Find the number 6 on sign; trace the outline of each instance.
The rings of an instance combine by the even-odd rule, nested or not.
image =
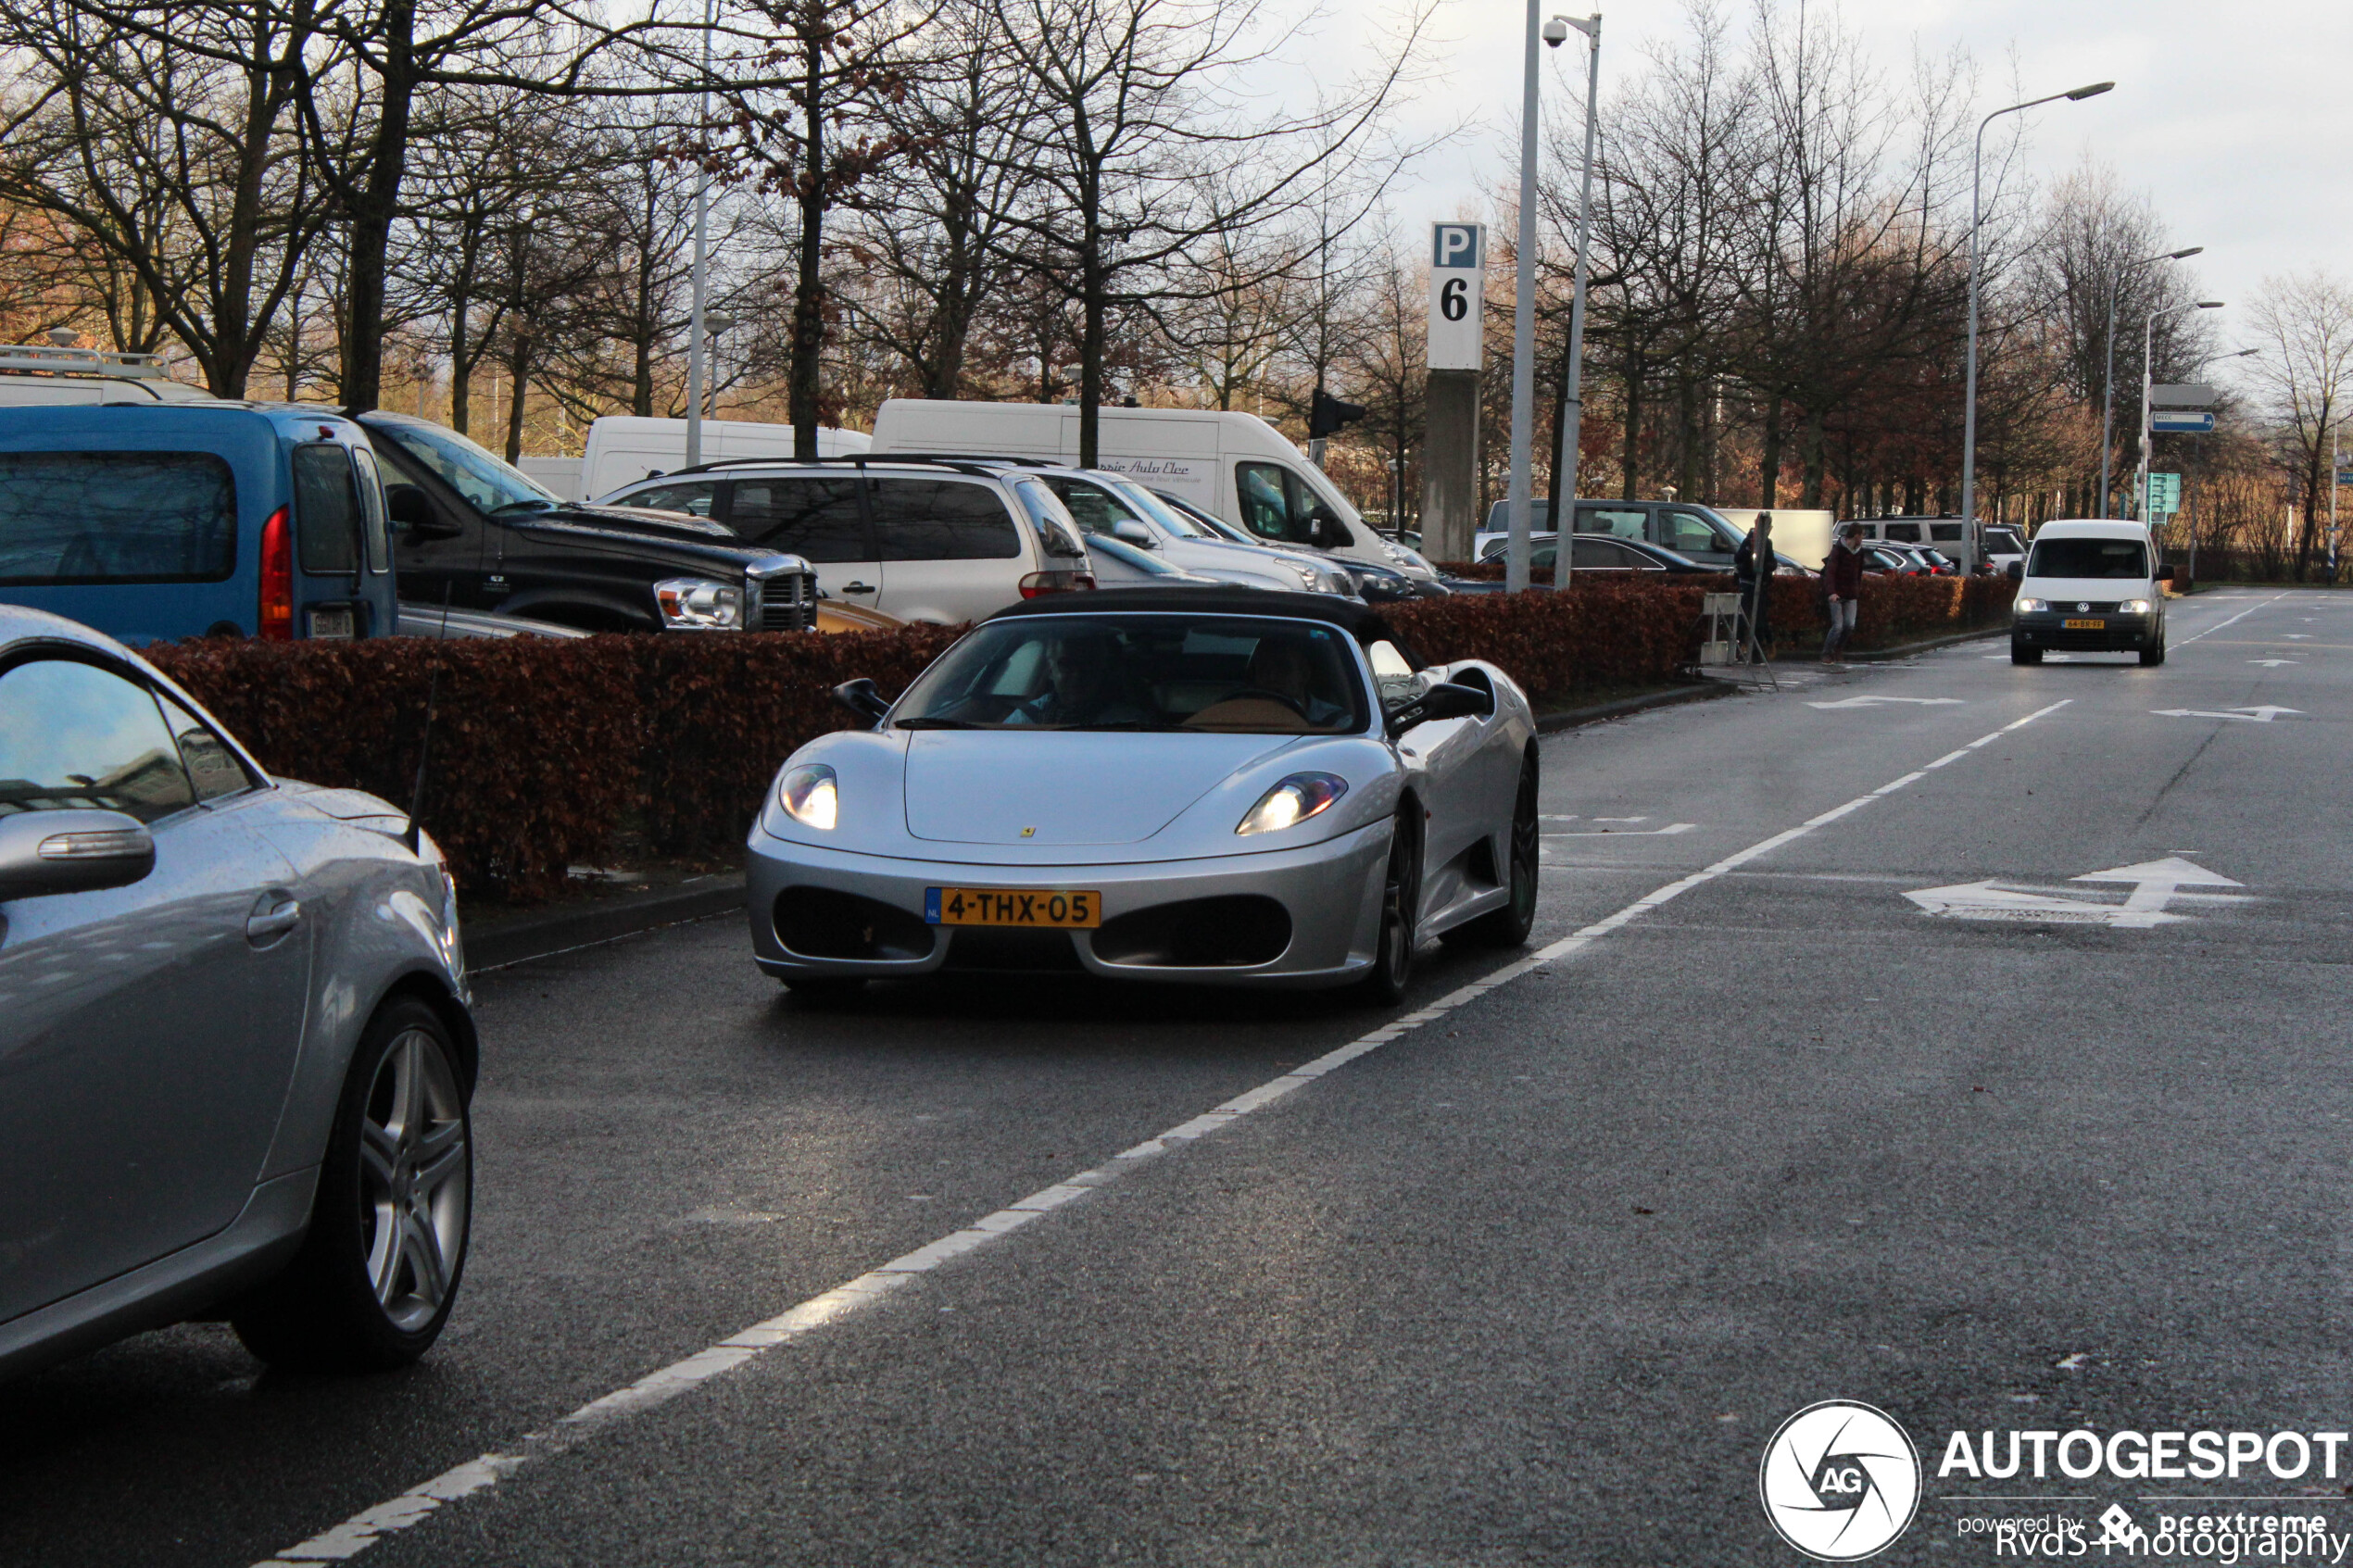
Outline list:
[[[1482,317],[1484,245],[1484,225],[1461,223],[1433,224],[1433,233],[1427,365],[1432,370],[1477,370],[1482,367],[1483,348]]]

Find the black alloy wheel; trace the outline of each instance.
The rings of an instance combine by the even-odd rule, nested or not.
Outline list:
[[[2139,663],[2145,667],[2160,666],[2165,662],[2166,649],[2165,643],[2161,640],[2153,646],[2141,649],[2139,653]]]
[[[1531,746],[1523,761],[1509,836],[1508,903],[1441,935],[1443,942],[1502,948],[1524,947],[1532,929],[1538,898],[1541,866],[1541,840],[1539,809],[1540,778],[1537,753]]]
[[[1382,892],[1380,928],[1373,970],[1357,985],[1362,999],[1371,1005],[1389,1006],[1402,1001],[1411,976],[1417,939],[1416,921],[1421,876],[1420,809],[1409,798],[1396,815]]]

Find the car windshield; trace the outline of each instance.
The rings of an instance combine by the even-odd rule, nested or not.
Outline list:
[[[2107,538],[2059,538],[2036,541],[2028,575],[2040,578],[2142,580],[2148,576],[2145,546],[2137,540]]]
[[[459,433],[422,420],[385,417],[368,420],[370,435],[389,438],[405,453],[453,487],[467,501],[485,515],[510,510],[545,510],[560,505],[556,496],[527,476]]]
[[[1176,508],[1164,503],[1149,490],[1129,481],[1123,481],[1114,486],[1124,501],[1181,537],[1214,539],[1219,536]]]
[[[1363,730],[1370,718],[1369,700],[1347,636],[1339,628],[1315,622],[1175,614],[1076,613],[1013,618],[984,625],[958,644],[920,677],[892,711],[892,723],[909,729],[1178,731],[1279,734],[1347,734]]]

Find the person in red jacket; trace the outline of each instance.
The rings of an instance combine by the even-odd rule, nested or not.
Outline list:
[[[1820,659],[1826,663],[1844,663],[1844,647],[1856,626],[1864,569],[1860,545],[1862,530],[1859,524],[1849,523],[1841,532],[1822,567],[1828,626]]]

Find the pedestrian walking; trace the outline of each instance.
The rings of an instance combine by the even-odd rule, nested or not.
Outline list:
[[[1863,558],[1860,547],[1862,530],[1860,523],[1849,523],[1842,529],[1822,568],[1828,625],[1820,659],[1825,663],[1844,663],[1844,647],[1856,624],[1863,574]]]
[[[1757,660],[1762,661],[1770,644],[1768,622],[1770,604],[1770,583],[1778,560],[1771,543],[1771,521],[1769,513],[1758,512],[1750,532],[1734,551],[1734,575],[1743,598],[1752,648]]]

